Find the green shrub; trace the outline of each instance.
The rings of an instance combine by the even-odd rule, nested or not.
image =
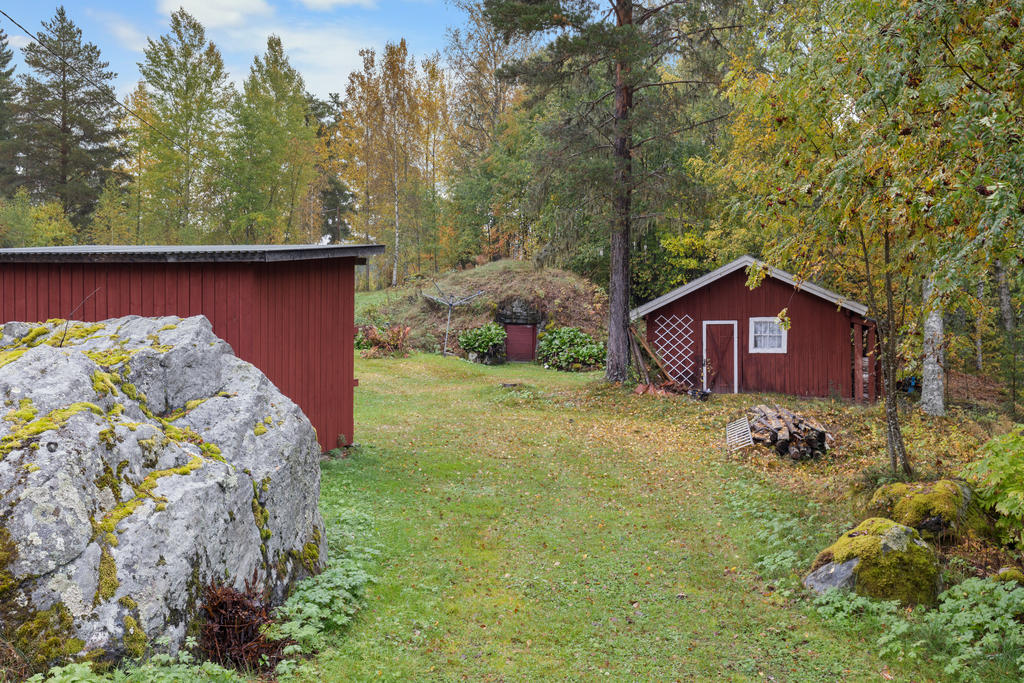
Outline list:
[[[605,357],[604,343],[598,342],[576,327],[560,327],[540,333],[537,349],[537,358],[540,363],[564,371],[579,371],[602,367]]]
[[[1002,583],[987,579],[971,578],[941,594],[939,608],[924,615],[925,623],[933,633],[940,635],[944,651],[951,656],[943,670],[948,674],[964,677],[971,675],[973,668],[998,655],[1015,659],[1017,674],[1024,674],[1024,626],[1019,622],[1024,613],[1024,589],[1014,582]]]
[[[326,645],[328,636],[349,624],[362,606],[365,589],[371,578],[356,560],[346,558],[335,562],[322,573],[299,583],[292,595],[274,614],[278,622],[271,627],[271,635],[276,638],[291,638],[307,653],[318,651]]]
[[[1014,582],[1004,583],[973,577],[941,593],[936,609],[905,611],[897,603],[878,601],[846,591],[832,590],[814,598],[812,603],[816,612],[835,626],[867,635],[876,633],[876,651],[884,658],[914,661],[934,661],[942,664],[944,673],[954,680],[1015,680],[1024,674],[1024,626],[1020,622],[1024,612],[1024,589]]]
[[[195,638],[189,638],[182,649],[176,655],[156,654],[143,662],[128,662],[123,667],[102,673],[95,672],[90,663],[77,663],[52,668],[44,674],[38,674],[27,680],[31,683],[183,683],[192,682],[215,683],[244,683],[248,677],[211,662],[197,662],[190,652],[196,645]]]
[[[1003,543],[1024,543],[1024,430],[1018,429],[1007,434],[992,439],[982,446],[983,458],[968,465],[962,474],[974,483],[981,507],[998,513],[996,528]]]
[[[482,326],[461,332],[458,336],[459,345],[466,351],[485,355],[493,346],[504,343],[507,335],[504,327],[494,322],[490,322]]]
[[[357,330],[354,342],[354,346],[355,350],[367,350],[371,348],[371,345],[363,331],[362,327],[356,329]]]

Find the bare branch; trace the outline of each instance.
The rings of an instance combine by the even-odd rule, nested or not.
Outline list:
[[[732,112],[730,111],[702,121],[677,128],[658,135],[651,136],[643,139],[634,144],[631,149],[637,149],[644,144],[651,141],[671,137],[679,133],[694,129],[726,118]]]

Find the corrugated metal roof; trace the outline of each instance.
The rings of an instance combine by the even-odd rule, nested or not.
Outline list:
[[[763,266],[763,262],[748,255],[745,255],[723,266],[632,310],[631,320],[636,320],[661,307],[740,269],[754,265]],[[790,284],[799,290],[819,297],[862,316],[867,314],[867,306],[809,282],[800,280],[783,270],[769,267],[768,276]]]
[[[120,263],[167,262],[270,262],[344,258],[360,258],[384,252],[385,246],[373,244],[358,244],[354,245],[173,245],[143,246],[97,245],[58,247],[36,247],[0,249],[0,263],[66,263],[97,262]]]

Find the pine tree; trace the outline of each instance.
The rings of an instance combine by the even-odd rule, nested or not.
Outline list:
[[[16,167],[14,161],[14,115],[16,99],[18,90],[14,77],[14,68],[11,64],[13,53],[9,46],[8,35],[0,28],[0,196],[9,196],[17,181]]]
[[[641,184],[664,173],[662,169],[644,167],[642,157],[651,143],[723,118],[724,114],[679,115],[696,90],[715,85],[698,73],[666,77],[668,69],[703,40],[718,41],[710,18],[719,9],[715,3],[693,3],[675,0],[650,5],[634,0],[611,0],[607,7],[580,0],[484,0],[484,15],[505,40],[549,39],[542,49],[503,68],[504,75],[534,87],[536,97],[554,93],[566,99],[558,149],[552,152],[552,162],[574,171],[565,177],[577,185],[577,194],[599,194],[608,207],[607,228],[610,235],[609,291],[610,305],[606,370],[608,381],[626,381],[629,362],[630,261],[637,214],[645,212],[635,193]]]
[[[99,49],[91,43],[83,42],[81,30],[69,19],[63,7],[59,7],[53,19],[44,23],[36,41],[23,48],[24,63],[31,73],[21,75],[21,91],[17,106],[15,151],[18,165],[22,171],[21,183],[37,201],[57,201],[73,224],[80,228],[93,209],[105,182],[119,156],[116,146],[116,100],[111,83],[116,75],[101,58]]]
[[[192,242],[208,239],[213,229],[219,204],[217,171],[221,168],[221,148],[232,89],[228,83],[222,57],[216,46],[207,40],[203,26],[183,9],[171,15],[170,32],[155,40],[148,39],[143,61],[139,64],[153,114],[152,128],[146,126],[146,148],[152,160],[147,172],[152,190],[152,219],[160,242]]]

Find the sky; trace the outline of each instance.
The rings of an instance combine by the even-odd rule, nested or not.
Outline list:
[[[386,43],[406,38],[411,53],[419,57],[444,49],[446,27],[461,24],[462,14],[444,0],[141,0],[121,2],[98,0],[91,2],[64,2],[67,14],[83,31],[84,40],[95,44],[118,76],[114,86],[121,97],[131,91],[139,78],[138,62],[142,60],[147,37],[155,38],[168,31],[170,13],[182,7],[199,19],[207,29],[207,35],[219,48],[232,79],[239,84],[246,78],[253,57],[264,52],[268,34],[279,35],[292,63],[304,76],[307,90],[323,98],[332,92],[343,92],[349,72],[360,67],[359,50],[369,46],[381,50]],[[4,0],[1,8],[31,32],[41,30],[41,22],[51,20],[57,5],[23,0]],[[30,39],[0,14],[0,25],[9,36],[20,69],[20,48]]]

